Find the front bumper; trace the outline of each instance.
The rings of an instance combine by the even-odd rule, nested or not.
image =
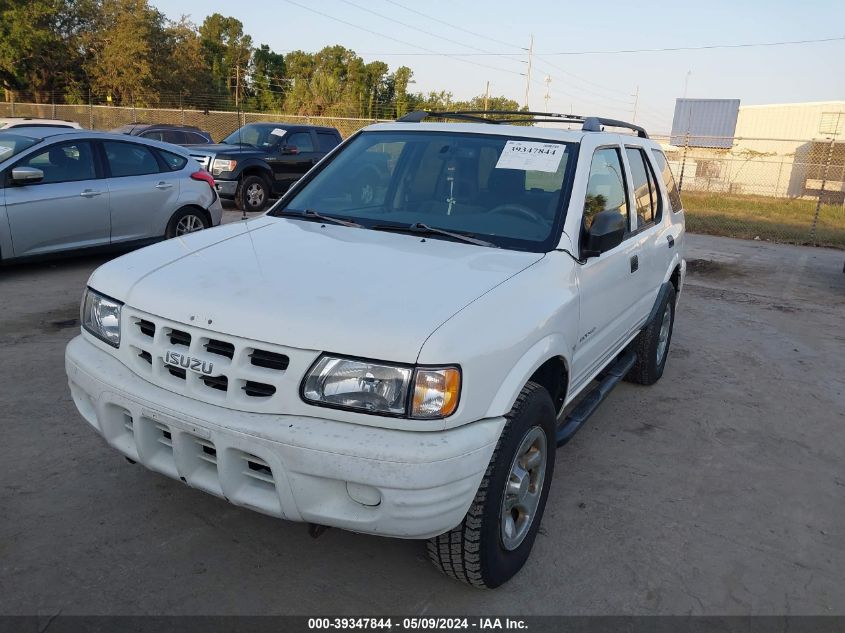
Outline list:
[[[311,417],[237,412],[187,398],[147,382],[81,335],[71,340],[66,351],[66,368],[72,397],[82,417],[101,434],[109,445],[146,467],[244,507],[284,519],[328,525],[353,531],[404,538],[426,538],[446,532],[462,520],[474,497],[505,422],[504,418],[491,418],[443,432],[417,432],[375,428]]]
[[[215,176],[215,187],[219,196],[225,199],[234,199],[236,193],[238,182],[237,180],[218,180]]]

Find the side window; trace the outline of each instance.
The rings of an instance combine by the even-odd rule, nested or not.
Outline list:
[[[311,134],[308,132],[298,132],[290,135],[286,141],[286,145],[296,147],[300,153],[307,152],[313,152],[314,150]]]
[[[665,156],[662,151],[653,148],[652,152],[657,166],[661,173],[662,178],[668,194],[670,206],[674,212],[682,211],[682,205],[680,195],[671,171]]]
[[[631,171],[633,192],[638,222],[637,228],[653,222],[659,217],[659,212],[656,185],[645,155],[643,149],[632,147],[626,147],[626,153]]]
[[[622,213],[630,231],[630,221],[626,201],[627,199],[620,153],[618,148],[603,148],[596,150],[591,163],[583,214],[585,230],[591,226],[593,217],[598,213],[605,210],[617,210]]]
[[[334,134],[323,132],[317,132],[318,146],[320,152],[328,152],[338,145],[339,141]]]
[[[187,164],[187,159],[183,157],[173,153],[161,150],[159,150],[159,154],[171,171],[177,171],[183,168]]]
[[[142,138],[160,141],[164,141],[164,132],[157,130],[145,132],[139,135]]]
[[[176,144],[185,144],[185,133],[181,131],[175,130],[167,130],[162,133],[162,140],[169,143]]]
[[[206,144],[210,142],[203,136],[194,132],[185,132],[186,144]]]
[[[108,141],[103,142],[112,177],[119,177],[134,176],[158,173],[160,170],[159,165],[152,151],[145,146],[133,143]]]
[[[55,144],[45,151],[28,158],[17,165],[37,168],[43,171],[44,177],[40,184],[67,182],[96,179],[96,172],[91,144],[87,142]]]

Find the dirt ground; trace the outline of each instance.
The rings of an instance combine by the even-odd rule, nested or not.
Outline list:
[[[441,576],[426,560],[422,544],[330,530],[314,541],[304,525],[287,523],[245,510],[128,463],[78,417],[67,390],[63,360],[64,345],[78,332],[78,301],[87,277],[105,258],[86,258],[0,269],[0,579],[0,614],[431,614],[845,614],[845,295],[844,252],[691,235],[687,252],[690,270],[680,304],[666,374],[654,388],[621,384],[573,441],[560,450],[550,500],[530,562],[512,582],[494,592],[471,589]]]

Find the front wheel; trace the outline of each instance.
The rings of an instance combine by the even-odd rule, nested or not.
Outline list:
[[[237,206],[243,211],[250,212],[259,212],[263,210],[269,201],[270,192],[267,183],[262,177],[255,175],[249,175],[244,178],[240,184],[235,198]]]
[[[168,239],[184,235],[208,228],[210,224],[204,213],[194,208],[186,207],[176,212],[172,217],[168,224],[165,235]]]
[[[523,567],[531,551],[543,514],[554,469],[555,433],[555,407],[546,389],[530,381],[522,390],[511,411],[474,500],[462,523],[446,533],[429,540],[427,546],[429,558],[442,572],[462,582],[481,588],[495,588],[507,581]]]

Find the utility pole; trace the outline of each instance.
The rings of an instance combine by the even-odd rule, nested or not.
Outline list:
[[[630,95],[634,98],[633,108],[632,123],[636,123],[638,104],[639,90],[639,86],[637,86],[634,94]]]
[[[235,104],[236,110],[239,110],[239,63],[237,63],[235,68],[236,72],[236,83]]]
[[[688,87],[690,75],[692,74],[690,69],[686,74],[684,87],[683,98],[685,99],[687,96]]]
[[[549,111],[550,89],[550,85],[552,81],[551,75],[546,75],[544,82],[546,85],[546,91],[544,97],[544,111],[547,112]]]
[[[490,88],[490,84],[489,79],[486,83],[486,87],[484,101],[484,110],[486,111],[488,110],[489,96]]]
[[[528,56],[527,77],[525,95],[525,104],[526,108],[530,109],[529,101],[530,97],[530,90],[532,74],[533,58],[533,49],[534,39],[533,34],[530,37],[530,43],[528,51]]]

